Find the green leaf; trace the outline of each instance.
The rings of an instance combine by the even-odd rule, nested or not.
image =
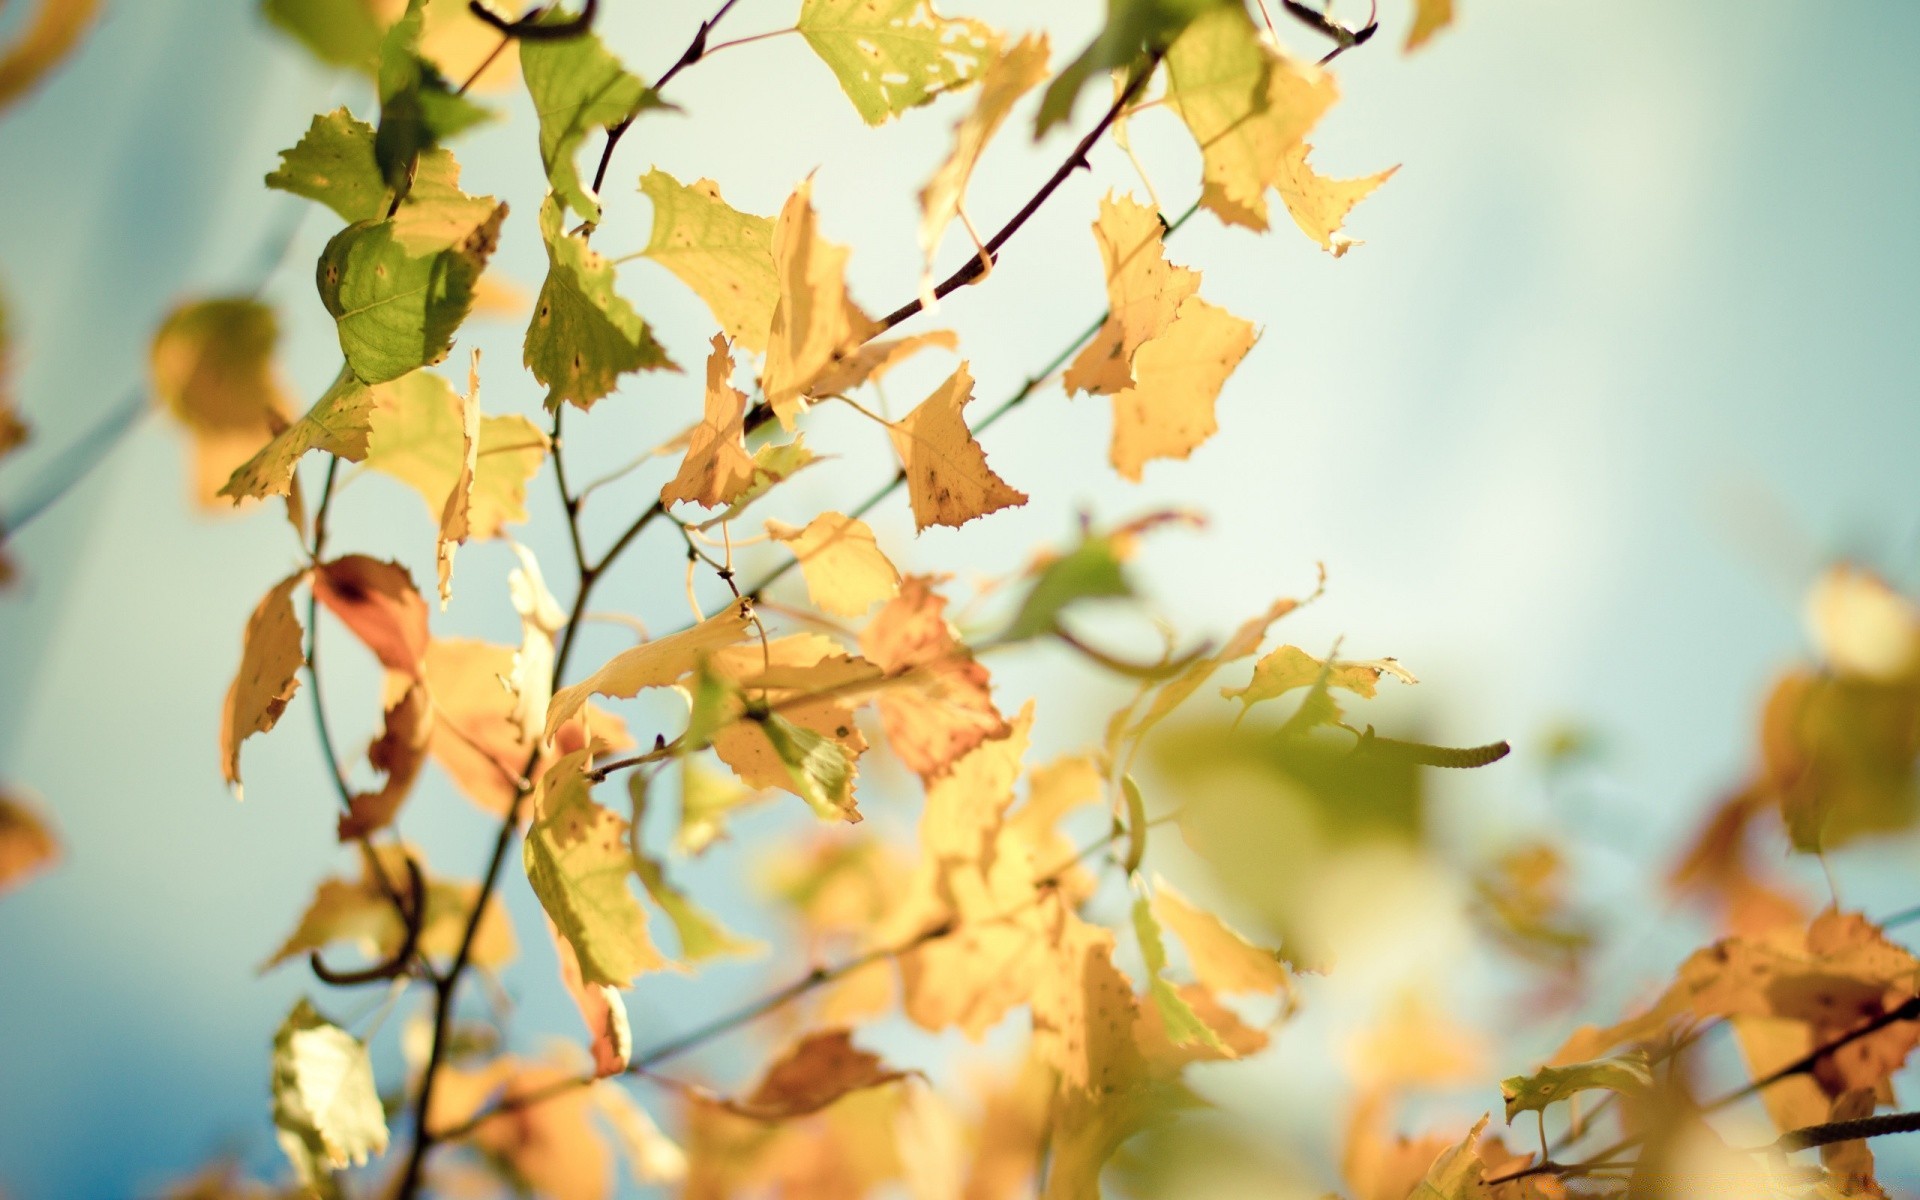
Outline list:
[[[274,1120],[280,1142],[306,1187],[331,1192],[329,1172],[363,1164],[387,1149],[388,1131],[366,1048],[358,1039],[325,1019],[303,998],[293,1007],[275,1036],[272,1079]]]
[[[757,717],[749,716],[759,722],[775,752],[788,770],[797,792],[820,817],[832,820],[858,820],[852,792],[854,766],[844,747],[831,738],[788,720],[776,713],[765,713]]]
[[[1488,1120],[1484,1115],[1460,1143],[1442,1152],[1429,1168],[1424,1178],[1408,1196],[1408,1200],[1484,1200],[1491,1193],[1484,1183],[1484,1166],[1475,1149],[1475,1145]]]
[[[236,471],[218,494],[236,500],[288,493],[297,461],[310,450],[319,449],[357,463],[366,456],[370,418],[376,399],[374,391],[363,385],[344,364],[332,385],[303,417],[283,431]]]
[[[1101,32],[1082,54],[1058,75],[1043,96],[1036,120],[1036,137],[1070,117],[1074,103],[1085,84],[1100,72],[1132,67],[1152,49],[1169,45],[1188,24],[1207,11],[1232,5],[1238,8],[1238,0],[1108,0],[1108,16]]]
[[[395,220],[363,221],[349,226],[330,241],[319,260],[318,285],[323,303],[336,320],[340,345],[354,374],[365,383],[382,383],[443,359],[472,304],[475,285],[495,247],[508,208],[502,203],[481,223],[442,249],[417,252],[404,241]]]
[[[1581,1091],[1603,1089],[1629,1096],[1645,1093],[1654,1085],[1649,1062],[1645,1052],[1634,1051],[1623,1055],[1561,1067],[1544,1067],[1531,1076],[1515,1076],[1502,1081],[1501,1087],[1509,1125],[1518,1113],[1545,1110],[1549,1105],[1569,1098]]]
[[[743,785],[732,774],[713,771],[691,756],[681,760],[681,795],[680,820],[672,848],[679,854],[697,855],[726,835],[726,818],[729,813],[756,798],[756,793]]]
[[[682,958],[690,963],[717,956],[757,954],[765,948],[759,943],[735,937],[668,880],[661,863],[644,852],[641,831],[647,800],[648,778],[636,771],[629,778],[629,791],[632,809],[630,836],[634,869],[649,895],[673,923],[680,941]]]
[[[280,167],[265,177],[266,186],[292,193],[325,204],[349,223],[378,218],[384,213],[389,193],[374,154],[374,127],[355,119],[344,107],[313,118],[310,127],[294,147],[282,151]]]
[[[371,417],[365,465],[405,483],[421,496],[435,522],[441,518],[446,501],[459,479],[465,460],[461,400],[448,381],[434,373],[420,370],[380,389]],[[526,521],[525,499],[527,482],[539,469],[547,453],[547,436],[522,415],[482,416],[468,517],[472,538],[498,537],[506,524]]]
[[[1056,558],[1043,568],[1026,595],[1015,618],[1000,640],[1010,642],[1026,640],[1050,633],[1065,608],[1082,599],[1128,597],[1134,594],[1111,538],[1104,536],[1088,536],[1068,554]]]
[[[600,203],[579,178],[575,156],[589,130],[625,123],[645,109],[666,107],[642,79],[629,73],[594,33],[560,40],[526,40],[520,47],[521,69],[538,118],[541,160],[552,188],[562,201],[591,223],[600,221]],[[547,22],[573,19],[555,8],[546,15]]]
[[[1203,1045],[1216,1052],[1232,1057],[1231,1053],[1212,1028],[1205,1023],[1172,985],[1161,976],[1167,965],[1164,941],[1146,896],[1137,896],[1132,907],[1132,923],[1142,954],[1149,981],[1149,994],[1161,1017],[1170,1040],[1177,1045]]]
[[[984,23],[965,18],[944,18],[935,10],[932,0],[804,0],[796,28],[833,73],[867,125],[876,125],[977,79],[997,52],[1000,36]]]
[[[459,189],[460,167],[449,150],[435,149],[423,153],[417,163],[411,188],[392,216],[395,240],[411,255],[450,248],[489,220],[498,204],[494,197],[468,195]]]
[[[370,76],[376,73],[386,27],[374,14],[372,6],[364,0],[263,0],[261,10],[269,21],[300,42],[323,63],[362,72]]]
[[[647,915],[626,884],[634,864],[628,843],[628,822],[593,801],[584,771],[589,752],[584,750],[565,756],[545,772],[535,794],[535,818],[522,847],[528,879],[554,925],[574,949],[585,983],[627,987],[637,974],[666,965],[648,936]]]
[[[773,254],[774,219],[743,213],[727,205],[714,181],[703,179],[686,186],[656,168],[640,179],[641,190],[653,203],[653,221],[650,239],[642,254],[665,267],[693,289],[705,302],[726,334],[747,350],[765,352],[780,290]]]
[[[553,410],[566,401],[586,410],[613,390],[620,374],[643,369],[679,370],[629,303],[615,291],[615,268],[584,241],[562,230],[563,210],[551,194],[541,206],[540,224],[550,263],[524,343],[524,363],[548,389],[546,408]]]
[[[821,461],[805,443],[802,435],[796,435],[792,442],[762,445],[753,455],[754,468],[749,484],[725,511],[693,527],[702,531],[739,518],[750,505],[765,495],[774,487],[802,469]]]
[[[382,112],[375,140],[375,156],[385,182],[398,194],[404,195],[411,182],[415,164],[421,154],[462,131],[491,118],[492,112],[460,95],[418,51],[425,22],[425,0],[410,0],[406,13],[389,28],[379,49],[378,88]]]

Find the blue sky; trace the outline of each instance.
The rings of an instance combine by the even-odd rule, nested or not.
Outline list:
[[[984,438],[996,470],[1035,497],[1025,511],[915,539],[902,503],[881,508],[872,523],[903,568],[1004,572],[1086,510],[1112,518],[1171,503],[1211,513],[1206,534],[1155,545],[1142,584],[1187,629],[1220,631],[1329,569],[1332,591],[1287,637],[1401,658],[1422,674],[1420,717],[1437,741],[1514,740],[1511,763],[1446,787],[1442,810],[1459,838],[1555,828],[1580,847],[1584,891],[1620,928],[1599,1010],[1624,1004],[1699,939],[1651,896],[1676,841],[1743,766],[1764,681],[1802,650],[1798,597],[1815,565],[1843,553],[1920,583],[1920,266],[1917,7],[1877,6],[1865,30],[1815,6],[1461,0],[1461,25],[1411,60],[1383,41],[1342,63],[1343,102],[1315,137],[1322,168],[1351,175],[1404,164],[1350,226],[1367,244],[1337,262],[1287,228],[1258,239],[1201,218],[1169,245],[1172,259],[1203,270],[1207,297],[1262,324],[1261,340],[1220,401],[1223,433],[1187,462],[1154,464],[1136,487],[1105,469],[1105,402],[1046,391]],[[149,418],[71,496],[17,539],[26,582],[0,604],[0,777],[44,796],[70,847],[65,867],[0,902],[0,1185],[23,1198],[129,1194],[230,1147],[271,1163],[265,1058],[272,1029],[307,979],[253,974],[337,857],[305,707],[247,749],[248,800],[236,805],[219,783],[214,727],[246,614],[299,551],[273,511],[213,519],[188,508],[180,438]],[[21,345],[17,387],[36,447],[0,471],[0,514],[34,491],[47,460],[140,385],[149,331],[175,298],[252,286],[262,247],[300,208],[258,181],[316,112],[344,102],[369,115],[365,89],[321,73],[242,6],[159,0],[110,8],[83,56],[0,125],[0,279]],[[951,104],[869,132],[800,42],[781,38],[713,58],[674,84],[687,116],[648,118],[620,149],[599,247],[618,254],[644,244],[647,210],[632,184],[653,163],[684,180],[710,176],[741,209],[769,213],[811,171],[826,235],[851,247],[855,294],[882,311],[914,291],[916,191],[945,148]],[[938,317],[960,331],[985,406],[1008,393],[1102,307],[1098,257],[1087,228],[1103,191],[1140,189],[1123,156],[1105,148],[1016,240],[989,284],[951,297]],[[459,146],[468,184],[514,206],[497,268],[531,291],[544,268],[532,221],[541,183],[525,97],[509,96],[514,118]],[[569,466],[590,478],[685,423],[698,373],[640,379],[581,421]],[[288,379],[316,396],[338,359],[307,269],[327,233],[310,220],[264,291],[284,312]],[[1058,752],[1092,737],[1111,687],[1044,651],[998,671],[1004,697],[1042,697],[1041,748]],[[371,476],[342,495],[335,544],[430,565],[432,530],[416,497]],[[640,72],[658,74],[708,6],[607,4],[606,39]],[[670,276],[638,262],[622,283],[680,363],[698,366],[711,318]],[[886,478],[871,429],[830,415],[817,436],[844,456],[790,498],[802,517]],[[414,802],[407,829],[444,871],[482,861],[486,827],[436,782]],[[1568,721],[1597,731],[1606,749],[1589,808],[1571,810],[1540,785],[1542,735]],[[468,549],[447,631],[511,640],[502,548]],[[983,167],[969,206],[990,222],[1019,203],[1064,150],[1011,137]],[[1138,116],[1133,137],[1169,207],[1185,207],[1199,172],[1189,139],[1166,111]],[[521,1029],[571,1033],[573,1018],[545,975],[536,907],[520,884],[508,890],[528,953]],[[636,1021],[660,1032],[753,983],[756,967],[643,989]],[[490,410],[534,411],[542,393],[520,369],[517,327],[476,324]],[[643,568],[648,544],[607,584],[603,602],[659,623],[681,619],[680,573]],[[1875,913],[1918,901],[1890,868],[1909,847],[1839,862],[1848,901]],[[1257,1081],[1311,1129],[1330,1118],[1281,1079],[1340,1024],[1322,1013]],[[372,673],[340,654],[328,678],[344,741],[371,733]],[[558,576],[566,555],[544,485],[526,539]],[[1049,5],[1057,57],[1089,35],[1098,4]],[[743,0],[730,20],[741,34],[786,24],[789,3]],[[611,491],[588,536],[604,545],[646,482]],[[689,878],[720,891],[753,858],[732,850]],[[1030,5],[948,4],[1018,28]],[[932,362],[889,394],[904,407],[947,366]],[[582,661],[618,648],[618,632],[597,630]]]

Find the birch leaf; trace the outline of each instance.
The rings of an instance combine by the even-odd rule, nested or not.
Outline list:
[[[536,302],[534,318],[527,330],[523,352],[525,364],[549,391],[545,404],[550,411],[567,401],[584,410],[614,390],[620,375],[637,370],[679,370],[629,303],[615,291],[615,268],[582,239],[564,232],[562,206],[551,194],[541,206],[540,225],[550,267]]]
[[[231,298],[193,302],[177,306],[163,321],[149,352],[154,400],[187,430],[193,444],[193,492],[199,505],[211,507],[231,475],[278,435],[291,421],[291,403],[273,362],[279,332],[273,309],[252,299]]]
[[[427,606],[403,566],[362,555],[347,555],[321,565],[314,574],[314,595],[366,646],[387,669],[416,679],[422,676],[429,639]]]
[[[725,334],[749,351],[764,352],[781,290],[774,262],[774,219],[745,214],[726,204],[716,183],[705,178],[684,186],[656,167],[640,180],[641,191],[653,202],[653,221],[649,242],[642,253],[680,278],[706,303]]]
[[[565,756],[546,770],[534,795],[534,820],[522,848],[527,875],[548,916],[573,949],[585,983],[627,987],[639,973],[662,968],[667,962],[654,947],[647,929],[647,915],[627,885],[633,864],[627,846],[627,821],[592,800],[584,771],[589,755],[583,751]]]
[[[283,1146],[308,1187],[321,1182],[315,1173],[360,1166],[386,1151],[388,1131],[365,1045],[323,1017],[303,998],[288,1015],[274,1039],[273,1072],[273,1119]]]
[[[861,634],[861,650],[867,660],[901,683],[878,691],[877,702],[889,744],[902,761],[926,780],[942,775],[953,763],[986,741],[1005,737],[1010,727],[993,703],[989,673],[958,638],[944,616],[946,600],[933,590],[934,578],[910,575],[903,581],[898,595],[884,606]]]
[[[1164,228],[1157,213],[1129,198],[1110,195],[1103,200],[1093,229],[1105,266],[1110,313],[1097,334],[1074,360],[1062,380],[1069,391],[1111,394],[1126,390],[1137,380],[1131,363],[1141,346],[1167,332],[1183,302],[1195,294],[1201,281],[1199,273],[1167,262],[1163,249]]]
[[[786,428],[791,429],[804,406],[802,397],[823,373],[874,335],[878,328],[848,296],[844,273],[850,251],[820,238],[808,180],[799,185],[784,205],[773,234],[773,249],[779,296],[771,321],[767,356],[762,381],[767,401]]]
[[[729,384],[734,364],[724,336],[717,335],[712,339],[706,377],[705,410],[702,421],[689,432],[686,453],[678,473],[660,491],[661,504],[692,503],[708,507],[728,505],[739,499],[755,481],[755,459],[746,451],[744,425],[747,397]]]
[[[355,378],[345,365],[333,383],[307,413],[275,437],[236,470],[218,494],[235,500],[289,494],[298,460],[308,452],[317,449],[357,463],[367,454],[368,434],[377,394]]]
[[[466,462],[466,404],[443,377],[424,370],[373,390],[364,458],[365,466],[404,483],[418,494],[432,516],[443,518]],[[467,513],[470,537],[486,539],[501,536],[508,525],[525,522],[526,486],[545,461],[549,446],[546,434],[521,415],[481,415]]]
[[[1285,154],[1275,185],[1291,216],[1300,229],[1335,257],[1343,256],[1356,242],[1340,233],[1343,223],[1353,207],[1384,183],[1399,169],[1397,165],[1369,176],[1340,179],[1319,175],[1306,160],[1313,148],[1303,140]]]
[[[800,565],[812,602],[823,611],[840,616],[855,617],[864,615],[873,604],[891,598],[899,592],[900,575],[878,546],[871,530],[863,521],[830,511],[819,514],[803,528],[768,520],[766,527],[771,538],[788,546]]]
[[[588,222],[597,223],[602,215],[598,201],[579,176],[575,156],[590,130],[603,129],[629,121],[647,109],[664,106],[655,92],[636,76],[629,73],[592,30],[566,39],[525,39],[520,48],[521,69],[538,118],[541,159],[550,184],[560,199]],[[544,19],[549,22],[570,19],[566,14],[552,9]]]
[[[350,224],[381,217],[390,194],[374,155],[374,127],[355,119],[345,107],[313,117],[308,130],[293,148],[281,151],[279,168],[265,176],[265,185],[322,203]]]
[[[973,400],[973,380],[964,361],[950,378],[902,420],[889,426],[891,438],[902,460],[917,531],[937,525],[955,527],[1004,508],[1024,506],[1029,496],[1009,485],[989,468],[984,453],[965,423],[961,410]]]
[[[1183,459],[1219,430],[1213,407],[1223,385],[1256,340],[1253,325],[1195,296],[1188,296],[1165,333],[1142,346],[1133,359],[1134,386],[1113,395],[1114,429],[1109,459],[1125,479],[1139,483],[1145,462],[1157,459]]]
[[[617,655],[584,681],[556,692],[549,706],[545,735],[548,740],[583,707],[588,696],[596,694],[630,699],[646,688],[668,686],[695,668],[700,661],[715,651],[743,640],[753,625],[752,605],[743,599],[692,628],[651,641]]]
[[[867,125],[876,125],[974,80],[985,69],[1000,39],[990,27],[971,19],[942,17],[931,0],[803,0],[796,28],[833,73]]]
[[[1410,53],[1423,45],[1435,35],[1450,25],[1455,17],[1453,0],[1414,0],[1415,15],[1403,49]]]
[[[956,126],[952,151],[920,193],[922,212],[919,241],[929,274],[945,231],[961,211],[967,185],[987,145],[1021,97],[1046,77],[1049,54],[1047,37],[1030,34],[996,59],[986,70],[975,106]]]
[[[292,603],[292,592],[309,577],[304,569],[277,583],[256,607],[245,629],[241,665],[226,695],[222,724],[221,748],[223,777],[240,794],[239,752],[242,741],[254,733],[272,730],[298,687],[297,672],[306,662],[302,641],[303,633]]]

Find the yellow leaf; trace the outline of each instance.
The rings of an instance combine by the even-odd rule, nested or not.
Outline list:
[[[894,446],[903,461],[911,505],[918,532],[938,524],[953,527],[1004,508],[1025,505],[1028,495],[1011,487],[988,467],[985,455],[965,423],[961,410],[972,401],[972,379],[964,361],[952,376],[902,420],[889,426]]]
[[[1823,661],[1843,675],[1855,675],[1880,682],[1894,682],[1920,668],[1920,606],[1871,571],[1852,564],[1841,563],[1824,571],[1810,590],[1806,602],[1806,622]]]
[[[404,942],[405,931],[364,850],[361,874],[355,881],[331,876],[320,883],[292,935],[258,968],[263,972],[298,956],[344,943],[359,946],[379,961],[391,958]],[[426,955],[450,958],[458,949],[479,893],[479,884],[427,877],[425,912],[417,948]],[[505,965],[518,953],[512,926],[499,895],[492,894],[481,919],[470,956],[475,965],[494,971]],[[414,903],[404,859],[407,854],[425,871],[425,864],[418,851],[394,845],[379,847],[378,856],[387,879],[409,903]]]
[[[60,856],[60,848],[50,823],[37,807],[18,794],[0,791],[0,894],[20,885],[31,876],[55,864]]]
[[[1350,210],[1399,170],[1397,165],[1372,175],[1347,180],[1318,175],[1306,160],[1313,148],[1303,140],[1286,153],[1275,184],[1295,224],[1324,249],[1338,257],[1358,243],[1339,233]]]
[[[1194,906],[1163,881],[1155,879],[1151,909],[1161,925],[1172,931],[1186,948],[1193,973],[1200,983],[1211,992],[1228,994],[1252,992],[1290,994],[1292,985],[1287,969],[1276,953],[1253,945],[1214,915]]]
[[[873,604],[899,594],[899,572],[878,547],[871,529],[862,521],[831,511],[818,514],[804,529],[770,520],[766,525],[769,536],[789,546],[800,565],[812,602],[823,611],[840,616],[855,617],[864,615]]]
[[[542,776],[531,801],[534,818],[521,848],[529,883],[555,927],[573,947],[583,983],[628,987],[637,974],[662,968],[667,963],[648,935],[648,915],[626,882],[633,873],[628,821],[591,799],[591,784],[585,773],[588,754],[582,750],[558,760]]]
[[[705,301],[726,335],[752,352],[767,350],[769,330],[782,291],[774,260],[774,220],[738,212],[724,202],[717,184],[705,178],[686,186],[656,168],[640,180],[640,188],[654,204],[652,233],[643,254],[673,272]]]
[[[868,745],[854,721],[853,711],[863,699],[864,686],[879,682],[882,673],[873,663],[846,653],[835,640],[818,634],[802,633],[776,639],[763,646],[757,641],[718,650],[706,661],[709,673],[732,688],[711,737],[715,752],[750,789],[779,788],[807,798],[807,791],[792,769],[795,756],[806,748],[794,744],[810,734],[837,744],[849,767],[843,783],[829,798],[837,816],[858,820],[852,791],[857,759]],[[787,723],[770,730],[770,722],[739,719],[745,711],[743,698],[749,696]],[[695,680],[686,680],[682,686],[697,688]]]
[[[461,400],[461,451],[459,471],[442,507],[436,553],[438,591],[443,612],[450,599],[453,559],[456,548],[471,536],[472,524],[470,517],[480,446],[481,413],[478,400],[478,375],[479,350],[475,349],[471,355],[468,392]]]
[[[800,184],[784,205],[773,234],[773,250],[779,292],[772,318],[762,383],[768,402],[785,427],[790,429],[804,406],[803,397],[814,381],[840,359],[873,337],[878,328],[847,295],[844,270],[850,252],[819,237],[809,180]]]
[[[531,551],[516,542],[513,547],[520,564],[508,573],[509,598],[522,623],[522,644],[513,657],[512,668],[506,680],[508,690],[514,697],[513,719],[523,743],[531,745],[541,731],[551,695],[556,653],[555,638],[568,618],[546,586],[538,564]]]
[[[1163,248],[1164,228],[1157,213],[1127,197],[1109,195],[1101,201],[1100,214],[1093,227],[1105,266],[1110,311],[1101,329],[1075,359],[1062,380],[1069,391],[1111,394],[1123,391],[1134,384],[1133,357],[1142,345],[1166,332],[1184,301],[1198,290],[1200,273],[1168,263]]]
[[[517,40],[504,37],[498,30],[477,18],[463,0],[425,0],[425,16],[418,51],[448,79],[464,83],[472,76],[472,82],[464,89],[470,93],[501,92],[515,85],[519,74],[519,48]],[[487,65],[475,76],[484,61]]]
[[[1453,0],[1415,0],[1415,19],[1409,31],[1404,50],[1409,53],[1418,48],[1436,34],[1450,25],[1454,19]]]
[[[194,446],[193,494],[199,505],[211,507],[232,473],[289,425],[292,406],[272,361],[278,333],[273,309],[248,299],[222,299],[180,305],[165,317],[149,352],[154,396],[188,431]]]
[[[466,405],[444,378],[430,371],[418,371],[374,390],[375,399],[369,418],[365,465],[408,485],[419,494],[436,520],[444,517],[467,461]],[[543,463],[549,446],[547,436],[522,415],[480,416],[467,507],[468,537],[493,538],[501,536],[507,525],[526,521],[526,485]]]
[[[366,456],[371,415],[379,395],[392,384],[371,388],[357,380],[344,364],[335,380],[305,415],[277,435],[235,471],[218,494],[239,501],[245,498],[289,493],[297,463],[310,450],[319,449],[356,463]]]
[[[989,140],[1005,120],[1016,101],[1047,76],[1049,50],[1045,34],[1029,35],[994,60],[982,77],[981,92],[972,110],[956,126],[953,150],[920,193],[922,212],[919,240],[930,278],[937,250],[949,225],[961,213],[966,187]]]
[[[247,624],[240,667],[226,695],[222,724],[221,748],[223,777],[240,794],[239,750],[241,742],[252,734],[272,730],[298,687],[297,671],[305,664],[301,627],[292,603],[292,591],[307,580],[309,572],[304,568],[276,584],[256,607]]]
[[[1225,222],[1265,231],[1269,222],[1265,192],[1276,182],[1287,152],[1302,140],[1338,96],[1331,75],[1275,52],[1261,41],[1243,5],[1216,5],[1189,24],[1167,53],[1168,101],[1186,123],[1203,155],[1202,204]]]
[[[868,382],[876,382],[895,366],[925,347],[938,346],[951,350],[957,349],[958,339],[952,331],[939,330],[897,339],[868,342],[830,367],[813,381],[807,390],[809,397],[843,395]]]
[[[754,480],[755,462],[744,446],[744,420],[747,397],[729,384],[734,365],[724,336],[714,336],[707,364],[705,411],[702,421],[689,432],[685,458],[677,475],[662,488],[660,498],[663,505],[682,502],[714,507],[732,503],[748,490]]]
[[[428,1128],[449,1128],[467,1120],[498,1099],[517,1100],[538,1094],[542,1099],[487,1118],[470,1134],[470,1144],[508,1166],[514,1177],[535,1194],[553,1200],[608,1200],[613,1178],[613,1157],[594,1118],[594,1104],[588,1088],[562,1086],[576,1074],[570,1069],[500,1057],[480,1068],[443,1067],[425,1121]]]
[[[1110,457],[1115,469],[1129,481],[1140,482],[1144,463],[1158,458],[1184,459],[1218,429],[1213,407],[1223,385],[1256,340],[1253,325],[1193,295],[1183,301],[1167,332],[1140,347],[1133,360],[1134,386],[1113,396],[1114,428]]]
[[[593,694],[630,699],[646,688],[668,686],[697,666],[700,661],[717,650],[741,641],[752,627],[753,613],[750,603],[742,599],[690,629],[652,641],[619,654],[582,682],[555,692],[548,709],[544,740],[551,741],[560,728],[575,716]]]
[[[945,772],[949,765],[985,741],[1003,736],[1009,728],[992,701],[990,675],[956,636],[944,616],[945,599],[933,590],[934,578],[926,576],[908,576],[897,594],[874,618],[861,635],[861,649],[867,660],[891,678],[913,677],[878,693],[877,702],[889,743],[895,754],[921,777],[929,780]]]
[[[1366,699],[1376,695],[1378,681],[1383,674],[1389,674],[1404,683],[1416,683],[1416,679],[1393,659],[1383,659],[1376,662],[1323,662],[1294,645],[1284,645],[1257,661],[1250,682],[1242,688],[1222,688],[1221,695],[1226,698],[1238,698],[1246,706],[1281,696],[1288,691],[1315,686],[1324,678],[1326,687],[1345,689]]]
[[[100,0],[41,0],[11,45],[0,56],[0,110],[13,103],[33,87],[73,50],[94,20],[100,7]]]

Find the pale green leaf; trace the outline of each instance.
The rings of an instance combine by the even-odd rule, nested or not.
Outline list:
[[[589,131],[627,122],[643,110],[663,106],[656,93],[639,78],[629,73],[593,32],[570,38],[526,40],[521,47],[521,69],[538,118],[541,159],[548,179],[561,200],[589,222],[599,222],[601,210],[597,199],[577,174],[576,154]],[[556,8],[544,18],[549,22],[572,19]]]
[[[640,188],[653,203],[653,221],[649,243],[641,253],[675,274],[704,300],[725,333],[748,351],[765,351],[772,319],[779,296],[779,283],[773,258],[774,219],[742,213],[727,204],[714,181],[703,179],[686,186],[656,168],[640,179]]]
[[[753,454],[753,470],[749,484],[723,512],[694,527],[703,531],[738,518],[756,501],[765,495],[775,486],[803,469],[821,461],[805,444],[802,436],[796,435],[793,442],[763,445]]]
[[[460,398],[443,376],[420,370],[379,389],[371,415],[365,466],[404,482],[422,497],[436,522],[461,474],[464,458],[464,436]],[[526,484],[545,460],[548,437],[522,415],[482,416],[468,514],[469,536],[484,539],[499,536],[507,524],[526,521]]]
[[[1162,977],[1167,965],[1165,945],[1147,897],[1137,896],[1132,907],[1132,923],[1142,954],[1149,982],[1149,994],[1158,1011],[1170,1040],[1176,1045],[1202,1045],[1215,1052],[1232,1058],[1232,1053],[1210,1026],[1198,1016],[1174,986]]]
[[[379,49],[377,80],[381,111],[374,152],[384,180],[398,194],[406,193],[419,155],[451,137],[492,117],[490,111],[461,95],[419,51],[425,26],[425,0],[410,0],[406,13],[387,30]]]
[[[1645,1094],[1654,1086],[1649,1061],[1644,1051],[1633,1051],[1615,1057],[1557,1067],[1544,1067],[1530,1076],[1516,1076],[1503,1080],[1501,1085],[1508,1123],[1521,1112],[1543,1111],[1552,1104],[1567,1099],[1582,1091],[1605,1090],[1631,1097]]]
[[[218,494],[239,499],[288,493],[298,459],[311,450],[319,449],[357,463],[366,455],[371,413],[376,401],[376,395],[344,366],[334,382],[306,414],[274,438],[236,471]]]
[[[366,1047],[349,1033],[323,1018],[304,998],[290,1012],[273,1040],[273,1117],[281,1141],[308,1186],[321,1182],[311,1174],[362,1165],[385,1151],[389,1135]]]
[[[549,260],[549,271],[536,302],[534,316],[526,335],[523,352],[525,364],[549,391],[545,404],[551,411],[566,401],[586,410],[613,390],[621,374],[642,369],[679,371],[631,305],[615,291],[615,268],[581,238],[564,233],[562,207],[551,194],[541,206],[540,225]]]
[[[1041,570],[1021,604],[1018,614],[1000,640],[1009,642],[1029,639],[1050,633],[1065,608],[1084,599],[1129,597],[1134,594],[1112,539],[1106,536],[1088,536],[1069,553],[1055,558]]]
[[[748,719],[756,720],[765,732],[768,741],[792,778],[794,789],[818,815],[825,819],[855,821],[859,819],[852,792],[855,766],[845,747],[833,739],[774,713],[749,714]]]
[[[374,75],[377,69],[386,24],[377,17],[367,0],[263,0],[260,8],[269,21],[300,42],[322,63]]]
[[[389,193],[374,155],[374,127],[355,119],[345,107],[314,117],[309,128],[294,147],[281,151],[280,167],[265,177],[265,185],[323,203],[349,223],[382,217]]]
[[[1487,1200],[1493,1194],[1484,1181],[1484,1166],[1475,1149],[1475,1145],[1489,1118],[1483,1116],[1460,1143],[1442,1152],[1435,1160],[1421,1181],[1409,1195],[1407,1200]]]
[[[832,71],[866,123],[876,125],[976,79],[998,51],[999,34],[979,21],[940,16],[931,0],[804,0],[796,28]]]
[[[1167,47],[1194,19],[1211,10],[1228,7],[1241,8],[1237,0],[1108,0],[1108,16],[1099,36],[1056,77],[1043,96],[1036,122],[1036,137],[1070,117],[1074,103],[1088,81],[1101,72],[1132,67],[1152,49]]]
[[[646,914],[627,884],[633,866],[626,820],[593,801],[584,771],[590,753],[584,750],[566,756],[545,771],[534,797],[535,818],[522,847],[527,876],[546,913],[576,953],[584,982],[626,988],[637,974],[666,965],[649,937]]]

